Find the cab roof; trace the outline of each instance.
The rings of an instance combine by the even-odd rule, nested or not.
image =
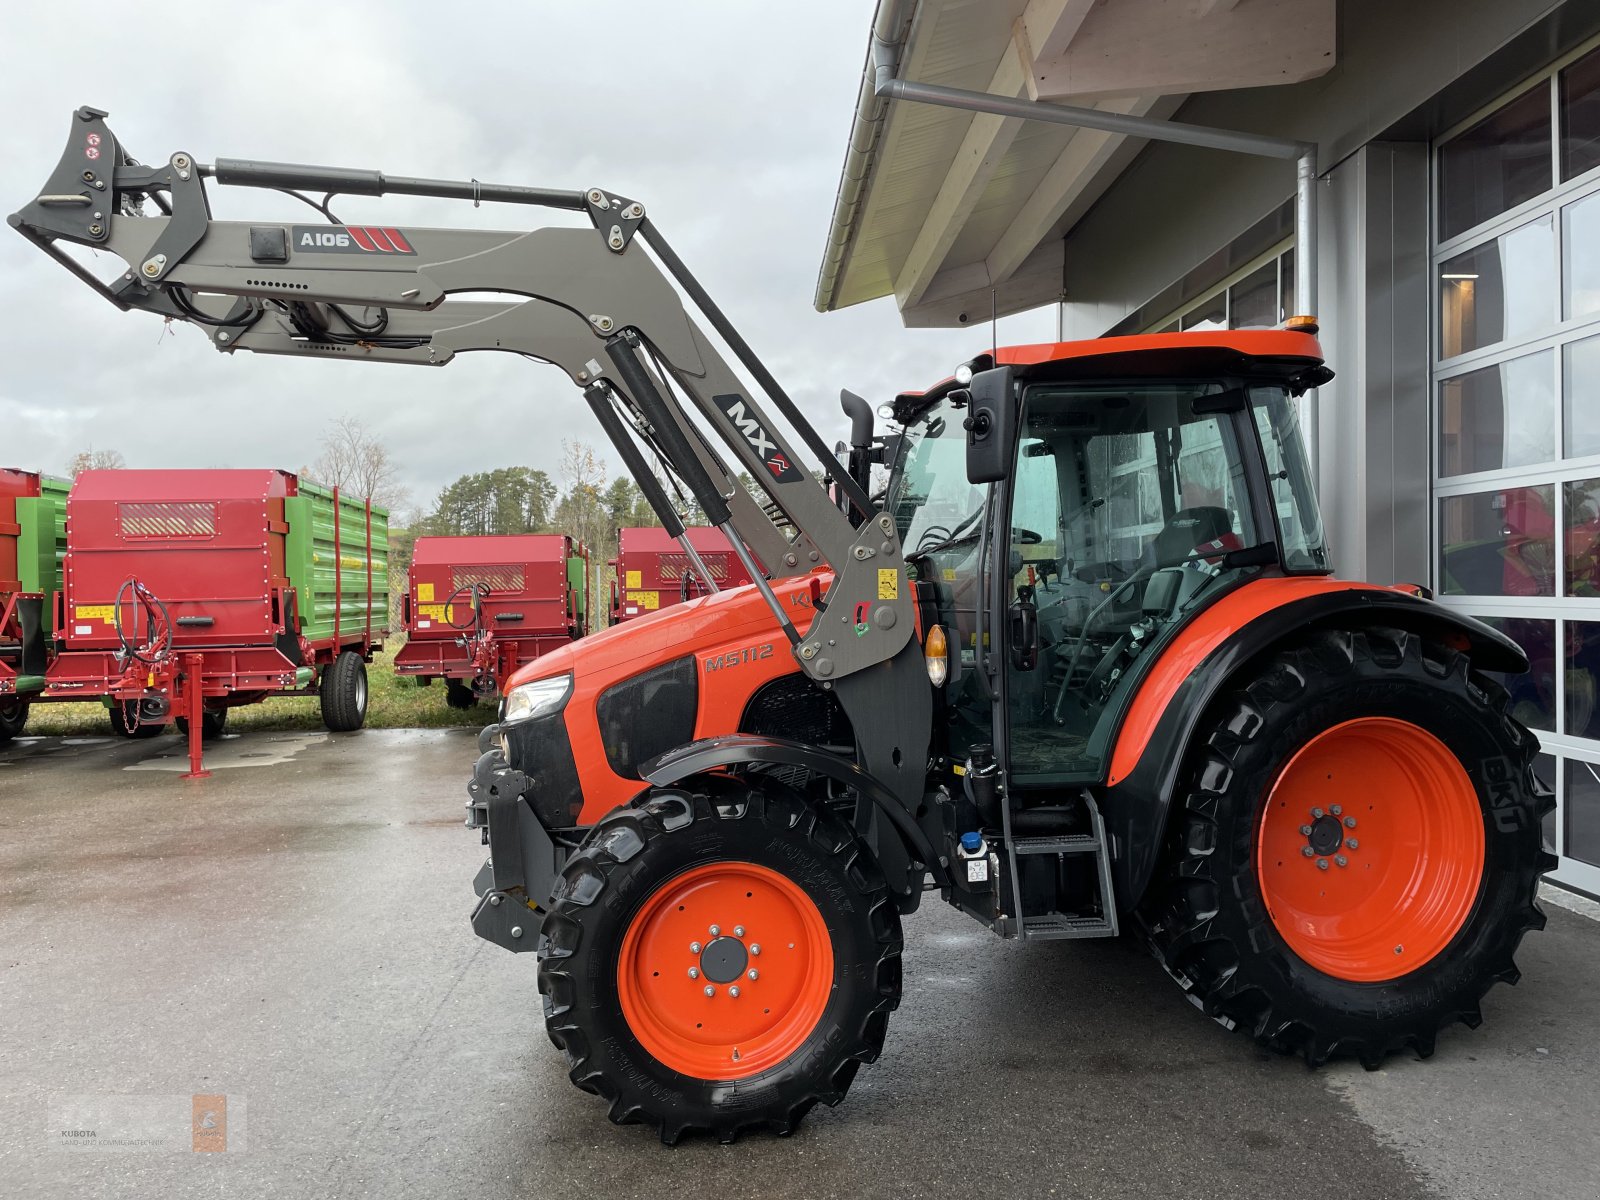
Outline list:
[[[1050,368],[1060,367],[1065,375],[1080,377],[1099,373],[1127,375],[1222,371],[1238,368],[1248,359],[1306,371],[1322,368],[1323,353],[1315,334],[1297,330],[1265,329],[1213,330],[1107,337],[1076,341],[1008,346],[977,357],[969,363],[975,371],[1001,366],[1021,367],[1024,377],[1051,374]],[[946,378],[924,392],[901,392],[896,398],[896,412],[920,409],[956,386],[954,378]]]

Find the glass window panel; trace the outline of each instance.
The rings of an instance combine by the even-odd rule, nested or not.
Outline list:
[[[1551,462],[1555,455],[1554,352],[1548,350],[1454,377],[1440,383],[1440,474],[1450,475]]]
[[[1552,732],[1556,729],[1556,689],[1555,682],[1556,660],[1555,621],[1534,619],[1478,617],[1485,623],[1501,631],[1520,645],[1529,658],[1530,670],[1521,674],[1484,672],[1504,686],[1510,694],[1509,710],[1515,718],[1530,729]]]
[[[1230,326],[1235,329],[1276,326],[1279,322],[1277,263],[1273,260],[1230,287]]]
[[[1600,165],[1600,48],[1578,60],[1561,72],[1559,85],[1562,120],[1562,178],[1570,179]]]
[[[1554,596],[1554,552],[1553,485],[1542,485],[1443,498],[1440,502],[1442,592],[1450,594],[1517,596]]]
[[[1566,759],[1566,783],[1563,807],[1565,830],[1564,855],[1600,867],[1600,766],[1571,759]]]
[[[1572,736],[1600,739],[1600,707],[1597,703],[1597,685],[1600,681],[1600,623],[1568,620],[1565,624],[1566,643],[1565,650],[1566,687],[1564,732]]]
[[[1533,767],[1536,777],[1548,788],[1554,791],[1557,779],[1558,762],[1554,755],[1547,753],[1541,753],[1535,756]],[[1543,840],[1547,849],[1554,849],[1556,842],[1556,814],[1553,810],[1543,816],[1542,823]]]
[[[1442,357],[1446,358],[1544,329],[1553,323],[1556,288],[1553,217],[1546,216],[1444,262],[1439,269]]]
[[[1183,316],[1181,324],[1183,330],[1210,330],[1227,328],[1226,311],[1226,296],[1222,293]]]
[[[1567,206],[1563,211],[1564,233],[1563,241],[1564,267],[1564,311],[1567,318],[1578,318],[1600,311],[1600,194],[1594,194]]]
[[[1535,86],[1441,147],[1439,158],[1440,239],[1444,241],[1552,188],[1552,153],[1548,86]]]
[[[1567,482],[1564,486],[1565,524],[1564,535],[1564,549],[1566,573],[1566,590],[1568,595],[1584,597],[1600,597],[1600,478]]]
[[[1574,458],[1600,454],[1600,335],[1570,343],[1563,348],[1563,385],[1565,424],[1565,455]]]
[[[1284,253],[1280,259],[1281,269],[1281,284],[1280,288],[1279,321],[1285,320],[1289,315],[1297,315],[1292,312],[1295,301],[1295,251],[1292,247]]]

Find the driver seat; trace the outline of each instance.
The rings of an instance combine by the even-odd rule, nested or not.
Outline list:
[[[1148,562],[1157,567],[1177,566],[1199,549],[1217,555],[1242,547],[1242,542],[1234,531],[1228,510],[1219,506],[1196,506],[1177,510],[1149,545]]]

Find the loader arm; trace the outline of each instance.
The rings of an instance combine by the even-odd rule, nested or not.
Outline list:
[[[913,633],[913,606],[894,522],[874,506],[634,201],[597,188],[584,192],[383,176],[380,172],[223,160],[209,166],[180,151],[156,168],[134,162],[107,127],[104,112],[86,107],[75,112],[64,157],[39,196],[8,219],[13,226],[117,305],[199,325],[219,350],[438,366],[467,351],[507,351],[553,363],[584,389],[605,430],[670,532],[683,529],[633,438],[651,447],[745,561],[806,673],[824,684],[893,658]],[[325,224],[332,196],[402,194],[515,203],[584,212],[594,229],[555,227],[520,231]],[[304,224],[213,220],[205,191],[208,177],[217,183],[289,191],[320,212]],[[825,567],[835,572],[828,593],[799,630],[766,581]],[[803,456],[691,316],[679,289],[730,348],[805,445]],[[65,241],[114,254],[127,266],[119,280],[104,285],[56,244]],[[703,421],[772,500],[764,506],[747,492],[701,427]],[[832,501],[813,465],[864,518],[857,524]],[[505,301],[448,298],[460,293],[499,293]],[[327,192],[321,205],[294,189]]]

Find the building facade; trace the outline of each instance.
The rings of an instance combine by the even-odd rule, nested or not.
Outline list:
[[[1426,583],[1444,603],[1502,628],[1528,650],[1532,672],[1507,681],[1516,715],[1541,736],[1541,769],[1559,799],[1548,833],[1561,861],[1555,880],[1600,895],[1600,5],[1590,0],[1115,0],[1108,3],[885,4],[875,32],[899,37],[905,77],[1006,93],[1012,56],[1024,64],[1016,94],[1315,142],[1320,155],[1318,246],[1294,245],[1292,168],[1268,159],[1056,129],[1038,130],[959,112],[859,111],[817,297],[822,309],[893,293],[908,324],[962,326],[970,316],[1057,305],[1063,337],[1275,324],[1289,314],[1298,262],[1315,252],[1323,343],[1338,377],[1316,395],[1309,416],[1325,515],[1341,576]],[[1121,48],[1139,94],[1121,94],[1093,69]],[[1277,45],[1298,82],[1266,85]],[[1238,62],[1248,87],[1230,86],[1228,62]],[[1172,49],[1154,32],[1157,21],[1176,28]]]

